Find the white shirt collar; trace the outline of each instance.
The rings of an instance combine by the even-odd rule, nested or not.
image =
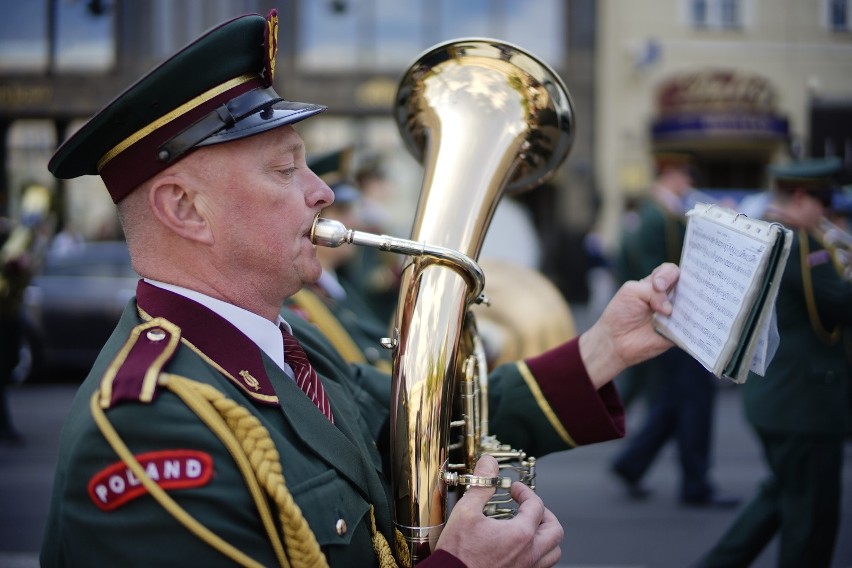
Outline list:
[[[291,326],[279,315],[275,323],[249,311],[190,289],[146,278],[144,280],[152,285],[175,293],[200,303],[235,326],[261,349],[283,370],[290,376],[292,372],[284,359],[284,349],[282,335],[278,326],[283,324],[289,332],[293,332]]]

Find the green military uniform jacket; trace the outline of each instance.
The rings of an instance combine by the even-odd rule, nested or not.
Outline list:
[[[665,262],[679,263],[686,227],[686,218],[672,213],[655,199],[648,197],[639,201],[635,217],[626,222],[615,264],[617,276],[622,282],[630,280],[639,280],[650,274],[656,267]],[[653,359],[628,368],[620,378],[620,388],[626,404],[630,404],[634,398],[654,386],[658,380],[660,374]]]
[[[668,211],[654,199],[648,198],[640,200],[637,212],[637,218],[632,226],[625,228],[617,262],[617,269],[622,280],[638,280],[648,275],[663,262],[679,263],[686,227],[686,218]]]
[[[390,384],[388,376],[367,365],[348,365],[310,325],[291,314],[284,314],[325,386],[336,421],[332,425],[282,370],[232,325],[202,305],[143,282],[76,397],[63,430],[52,502],[41,555],[42,566],[225,566],[233,563],[179,522],[141,486],[116,453],[97,418],[100,411],[132,455],[174,502],[203,527],[262,565],[278,564],[257,504],[234,455],[201,417],[167,385],[184,377],[224,395],[229,403],[265,428],[276,450],[286,484],[331,566],[377,566],[372,544],[371,509],[378,529],[392,544],[393,532],[385,464]],[[582,366],[575,341],[527,362],[503,366],[491,375],[491,425],[500,440],[538,455],[623,435],[623,409],[611,385],[595,392]]]
[[[369,307],[359,296],[349,284],[341,279],[340,284],[347,295],[341,299],[332,298],[317,286],[305,287],[285,302],[286,306],[316,326],[346,360],[352,363],[368,363],[385,372],[391,372],[391,352],[381,346],[380,339],[389,336],[389,324],[381,322]]]
[[[842,280],[832,263],[827,251],[809,235],[802,243],[801,234],[794,233],[792,248],[782,279],[776,303],[780,343],[776,354],[763,377],[752,374],[742,388],[747,418],[755,427],[767,431],[821,434],[842,434],[850,429],[849,389],[850,385],[849,368],[840,338],[831,342],[827,336],[838,326],[852,324],[852,284]],[[816,327],[821,328],[820,334],[816,330],[807,309],[808,296],[813,299],[819,319]]]

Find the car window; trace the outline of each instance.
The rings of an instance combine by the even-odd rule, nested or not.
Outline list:
[[[41,274],[45,276],[55,276],[78,277],[90,276],[99,277],[127,277],[132,278],[136,276],[131,264],[129,254],[126,247],[123,243],[91,243],[72,250],[58,254],[48,253]]]

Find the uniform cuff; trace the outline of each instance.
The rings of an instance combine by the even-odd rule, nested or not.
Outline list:
[[[437,549],[426,558],[416,564],[420,568],[466,568],[466,565],[460,560],[452,554],[442,549]]]
[[[625,433],[625,421],[624,408],[615,386],[610,382],[596,391],[580,356],[578,337],[544,353],[524,361],[536,379],[541,391],[571,437],[579,446],[623,437]]]

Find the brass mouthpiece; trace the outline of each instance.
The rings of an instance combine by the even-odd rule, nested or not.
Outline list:
[[[467,277],[471,284],[471,295],[478,304],[486,299],[481,295],[484,288],[484,272],[474,260],[460,252],[443,247],[428,245],[420,242],[383,235],[379,235],[348,229],[339,221],[321,218],[318,215],[314,220],[309,239],[316,245],[334,248],[344,244],[351,244],[370,247],[385,251],[414,257],[427,256],[440,263],[451,266]]]

